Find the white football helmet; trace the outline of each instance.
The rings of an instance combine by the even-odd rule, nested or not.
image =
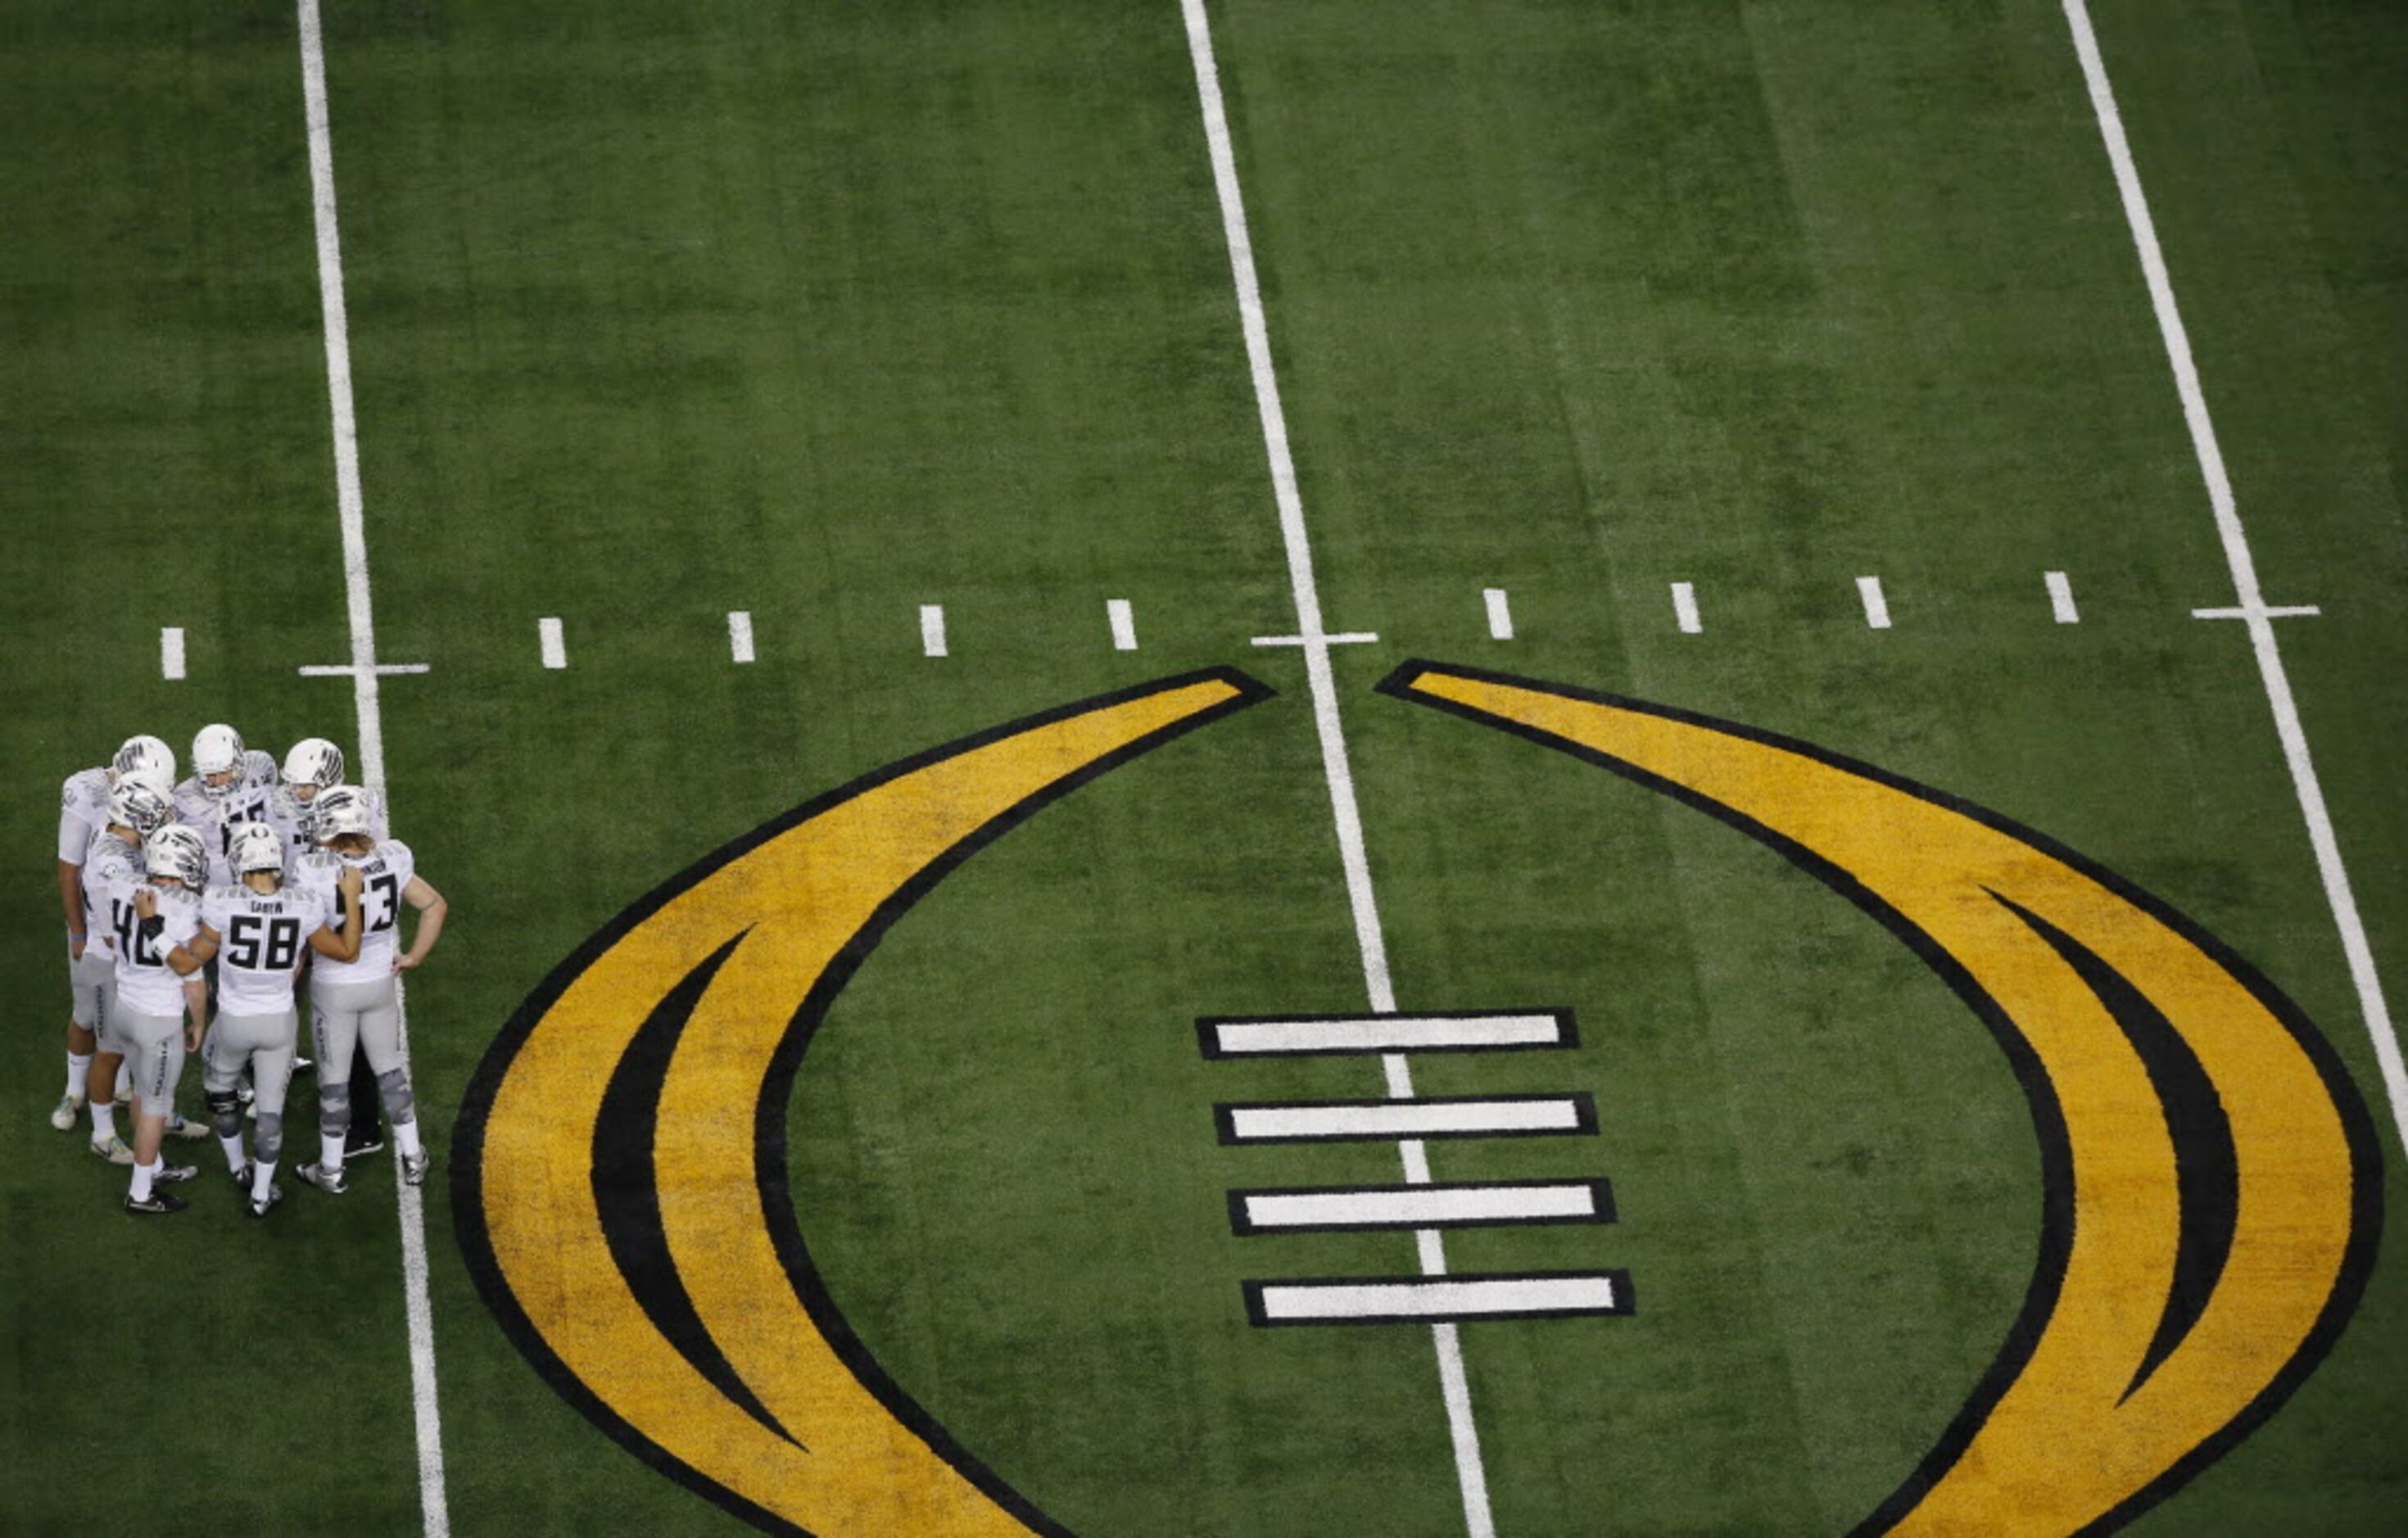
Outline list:
[[[339,837],[353,834],[372,836],[372,818],[365,797],[356,787],[336,784],[322,790],[311,804],[311,833],[317,843],[325,844]]]
[[[281,779],[299,803],[306,806],[319,791],[343,783],[345,765],[343,753],[334,742],[322,738],[308,738],[295,744],[286,755],[281,767]],[[306,796],[300,793],[305,785],[310,792]]]
[[[286,847],[281,834],[271,825],[254,821],[237,824],[232,836],[228,858],[231,867],[237,877],[262,871],[281,875],[286,867]]]
[[[150,833],[144,843],[145,863],[149,876],[173,878],[195,892],[207,885],[208,868],[208,848],[199,832],[183,824],[169,823]]]
[[[144,734],[131,737],[123,742],[112,761],[109,773],[112,784],[130,774],[146,774],[171,787],[177,779],[176,756],[166,743],[157,737]]]
[[[196,735],[192,747],[192,764],[203,793],[214,800],[229,795],[240,780],[245,762],[245,742],[237,730],[226,724],[213,724],[204,726]],[[212,782],[212,775],[229,775],[222,783]]]
[[[170,793],[159,785],[148,772],[120,778],[110,792],[108,816],[112,825],[129,827],[145,838],[175,819],[175,807]]]

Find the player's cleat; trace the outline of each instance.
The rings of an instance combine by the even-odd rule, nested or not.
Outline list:
[[[292,1074],[296,1076],[314,1072],[315,1061],[309,1057],[295,1056],[292,1068]]]
[[[237,1188],[246,1192],[251,1188],[254,1171],[253,1164],[247,1160],[238,1168],[231,1171],[231,1179]]]
[[[185,1210],[189,1204],[186,1200],[170,1193],[155,1189],[149,1198],[138,1200],[129,1193],[124,1201],[125,1212],[137,1215],[168,1215]]]
[[[155,1184],[170,1184],[189,1182],[197,1178],[198,1169],[194,1166],[180,1166],[169,1165],[163,1162],[157,1169],[152,1178]]]
[[[61,1131],[72,1130],[81,1117],[87,1103],[84,1097],[78,1095],[68,1095],[63,1097],[50,1116],[50,1125],[55,1129]]]
[[[284,1194],[280,1186],[270,1184],[266,1199],[251,1198],[247,1203],[250,1214],[253,1218],[265,1218],[270,1210],[282,1201]]]
[[[194,1141],[211,1134],[211,1129],[207,1124],[192,1120],[178,1114],[171,1114],[165,1128],[165,1135]]]
[[[294,1172],[305,1183],[315,1186],[330,1195],[340,1195],[346,1190],[346,1176],[341,1170],[329,1170],[320,1163],[310,1162],[298,1167]]]
[[[431,1163],[431,1156],[423,1150],[415,1155],[403,1154],[400,1158],[402,1175],[406,1184],[412,1186],[421,1186]]]
[[[381,1133],[368,1133],[359,1142],[346,1143],[345,1157],[347,1160],[381,1151],[385,1145]]]
[[[106,1140],[95,1139],[89,1143],[93,1154],[115,1165],[129,1166],[134,1163],[133,1152],[121,1137],[113,1135]]]

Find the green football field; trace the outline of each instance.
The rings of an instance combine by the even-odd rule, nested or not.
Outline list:
[[[0,15],[0,818],[12,856],[0,953],[16,1022],[0,1126],[0,1531],[1222,1534],[2395,1533],[2408,1506],[2408,1280],[2378,1232],[2402,1218],[2402,1080],[2382,995],[2408,990],[2408,9],[2362,0],[322,0],[325,128],[304,100],[316,0],[13,0]],[[436,1171],[414,1197],[378,1154],[337,1200],[295,1182],[316,1119],[299,1080],[280,1209],[252,1223],[205,1142],[188,1214],[122,1216],[123,1174],[53,1130],[66,1002],[50,855],[57,784],[139,731],[187,746],[213,720],[267,749],[379,729],[394,822],[452,919],[407,997],[414,1081]],[[1574,1020],[1545,1050],[1208,1056],[1214,1021]],[[1250,1140],[1229,1106],[1394,1108],[1421,1101],[1577,1106],[1570,1135]],[[1605,1180],[1598,1222],[1347,1217],[1437,1198],[1512,1203]],[[1613,1305],[1484,1319],[1449,1274],[1610,1290]],[[1360,1278],[1436,1312],[1399,1323],[1257,1322]],[[1244,1193],[1329,1192],[1329,1224],[1246,1233]],[[366,565],[346,566],[343,414],[329,349],[346,361]],[[1148,737],[1069,739],[1193,697]],[[330,145],[339,259],[311,178]]]

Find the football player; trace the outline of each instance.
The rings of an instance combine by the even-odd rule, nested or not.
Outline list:
[[[133,775],[121,779],[111,791],[101,834],[94,839],[80,870],[79,884],[88,938],[83,969],[105,968],[107,975],[86,992],[79,984],[79,1008],[90,1006],[94,1049],[86,1065],[93,1153],[114,1163],[130,1166],[135,1155],[116,1132],[114,1087],[124,1073],[124,1048],[112,1028],[119,932],[110,893],[137,886],[144,879],[143,846],[148,836],[174,821],[170,796],[148,775]]]
[[[368,798],[354,787],[338,785],[317,792],[311,815],[319,847],[299,861],[298,875],[331,909],[334,892],[346,868],[359,870],[365,884],[360,951],[351,962],[325,959],[314,964],[310,990],[313,1035],[319,1060],[321,1159],[295,1170],[300,1179],[333,1195],[344,1191],[343,1158],[351,1112],[351,1071],[354,1050],[365,1054],[399,1149],[403,1180],[421,1185],[430,1162],[420,1139],[400,1040],[396,975],[420,965],[437,941],[449,912],[444,898],[416,873],[414,855],[406,843],[374,835]],[[404,904],[419,913],[412,941],[406,954],[398,949],[398,916]]]
[[[266,753],[247,749],[239,732],[226,724],[211,724],[195,735],[192,749],[193,774],[176,786],[175,798],[179,819],[201,832],[209,850],[210,886],[228,884],[235,879],[228,859],[235,830],[248,822],[266,820],[278,784],[277,762]]]
[[[133,1067],[137,1099],[132,1174],[124,1210],[135,1215],[166,1215],[189,1205],[162,1186],[194,1179],[194,1168],[165,1164],[159,1155],[186,1055],[198,1049],[205,1030],[203,980],[171,965],[169,955],[188,945],[198,932],[200,894],[208,870],[208,848],[196,830],[171,822],[150,833],[142,845],[146,876],[138,882],[126,880],[131,869],[122,862],[113,868],[108,891],[115,924],[116,995],[108,1018],[109,1032]]]
[[[316,890],[285,882],[286,850],[282,837],[265,822],[241,825],[233,838],[230,858],[239,884],[212,887],[202,900],[196,936],[166,956],[171,968],[188,976],[214,958],[218,969],[218,1011],[204,1053],[204,1088],[215,1129],[236,1186],[244,1191],[251,1216],[263,1218],[283,1197],[273,1180],[281,1148],[283,1109],[297,1039],[294,987],[304,946],[336,962],[356,962],[361,948],[363,872],[347,864],[336,881],[339,910],[330,911]],[[256,1088],[256,1161],[245,1154],[238,1082],[248,1067]]]
[[[271,796],[269,818],[295,852],[310,852],[318,843],[311,827],[311,813],[318,793],[344,783],[345,759],[340,748],[323,738],[308,738],[294,745],[283,760],[280,783]],[[382,797],[362,786],[360,794],[369,812],[370,834],[380,841],[391,836]]]
[[[57,845],[57,878],[65,921],[71,990],[71,1015],[66,1033],[67,1080],[63,1096],[50,1117],[52,1128],[63,1132],[74,1128],[86,1102],[90,1065],[95,1051],[95,1037],[113,976],[113,959],[106,947],[106,937],[93,935],[83,876],[89,854],[111,826],[110,798],[117,785],[129,776],[146,779],[165,798],[175,780],[175,757],[166,744],[156,737],[136,736],[123,742],[109,765],[80,770],[63,783]]]

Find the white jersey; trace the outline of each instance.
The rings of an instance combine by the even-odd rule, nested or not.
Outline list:
[[[280,784],[274,789],[265,816],[283,837],[295,861],[316,843],[309,808],[301,803],[290,786]],[[365,787],[351,787],[357,789],[370,818],[369,837],[380,842],[391,838],[386,804],[381,795]]]
[[[288,883],[272,895],[262,895],[244,885],[212,886],[202,899],[198,920],[221,938],[216,956],[220,1013],[236,1015],[276,1014],[294,1009],[294,981],[310,935],[326,925],[330,913],[324,900],[310,887]]]
[[[147,884],[147,878],[125,879],[131,868],[112,862],[108,888],[115,958],[117,1006],[136,1013],[180,1018],[185,1013],[184,978],[174,971],[165,957],[176,945],[188,943],[196,934],[201,913],[197,896],[181,887],[151,886],[159,915],[165,921],[164,933],[155,941],[145,941],[133,905],[135,894]]]
[[[264,751],[248,750],[234,783],[222,795],[211,795],[197,774],[175,786],[174,798],[178,820],[200,832],[208,850],[210,885],[230,884],[235,879],[228,862],[234,830],[246,822],[270,820],[271,807],[280,787],[275,760]]]
[[[298,881],[315,893],[327,914],[326,926],[340,931],[341,902],[337,884],[346,864],[360,869],[364,881],[361,903],[364,929],[358,959],[346,964],[321,956],[314,964],[313,982],[353,985],[391,977],[397,950],[399,914],[403,905],[402,891],[414,877],[414,855],[405,842],[382,839],[365,855],[344,855],[328,849],[311,850],[295,866]]]
[[[106,831],[102,831],[91,837],[79,857],[87,956],[97,953],[113,960],[117,954],[117,940],[110,894],[113,887],[136,888],[148,879],[141,848]]]
[[[111,787],[107,769],[93,767],[78,772],[63,782],[56,857],[63,862],[82,864],[94,837],[106,830]]]

